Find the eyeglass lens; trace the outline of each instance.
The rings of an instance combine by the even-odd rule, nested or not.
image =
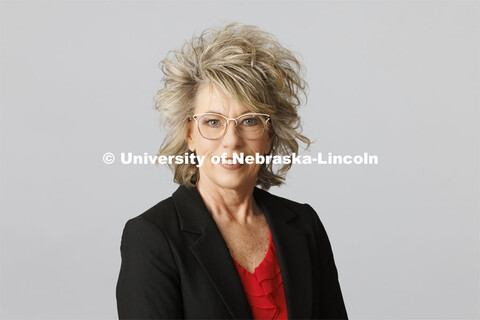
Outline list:
[[[248,114],[237,119],[237,130],[242,137],[246,139],[256,139],[262,136],[266,126],[268,118],[262,115],[254,115]],[[219,115],[208,114],[201,116],[198,120],[198,127],[201,134],[204,138],[211,139],[217,139],[225,134],[227,126],[227,119]]]

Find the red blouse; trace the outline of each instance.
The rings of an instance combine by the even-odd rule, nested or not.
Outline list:
[[[253,274],[248,271],[239,264],[236,260],[232,258],[235,264],[246,294],[251,310],[254,319],[288,319],[283,282],[281,275],[275,248],[273,242],[272,236],[270,231],[270,241],[267,253],[264,259],[255,269]]]

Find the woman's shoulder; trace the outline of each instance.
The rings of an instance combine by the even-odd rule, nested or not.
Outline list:
[[[142,228],[146,229],[150,229],[165,233],[167,231],[173,229],[178,229],[178,221],[177,217],[174,202],[171,196],[159,202],[142,213],[129,219],[126,223],[126,227],[129,227],[135,225],[138,229]],[[140,233],[143,230],[139,230]]]
[[[272,193],[266,190],[262,189],[256,187],[254,192],[257,197],[262,200],[272,201],[278,204],[284,205],[285,206],[290,209],[303,211],[304,210],[308,210],[308,204],[300,202],[295,199],[283,197]]]
[[[293,213],[296,218],[310,220],[311,222],[312,214],[318,217],[318,216],[312,207],[307,203],[300,202],[295,199],[279,196],[262,189],[256,188],[255,192],[257,196],[260,200],[268,203],[275,206],[275,207],[285,209]]]

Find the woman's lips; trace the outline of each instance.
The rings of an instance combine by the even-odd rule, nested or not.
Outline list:
[[[220,163],[221,166],[226,169],[231,170],[235,170],[241,167],[243,165],[239,163],[235,164],[228,164]]]
[[[220,165],[224,168],[228,170],[235,170],[241,167],[243,165],[240,163],[234,163],[232,158],[226,158],[227,161],[225,163],[222,161],[220,161]],[[229,162],[231,163],[228,163]]]

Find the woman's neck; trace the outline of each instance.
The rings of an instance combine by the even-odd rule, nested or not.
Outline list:
[[[212,215],[215,220],[219,219],[225,222],[231,222],[242,225],[247,224],[255,219],[255,217],[261,212],[256,205],[253,195],[254,185],[235,189],[227,189],[206,181],[199,180],[196,187],[204,202],[208,210]]]

